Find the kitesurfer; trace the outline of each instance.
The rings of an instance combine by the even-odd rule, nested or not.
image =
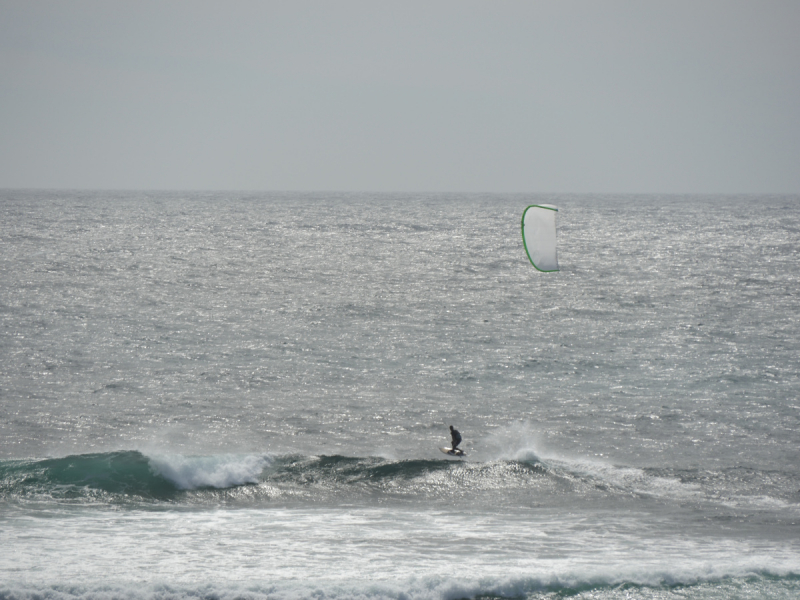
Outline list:
[[[452,450],[457,452],[457,446],[461,443],[462,439],[460,432],[451,425],[448,427],[450,428],[452,443]]]

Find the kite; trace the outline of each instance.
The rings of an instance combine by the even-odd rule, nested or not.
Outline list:
[[[538,270],[544,272],[554,272],[559,270],[558,265],[556,243],[556,218],[557,208],[549,205],[531,205],[524,210],[521,223],[523,243],[526,253],[532,265]]]

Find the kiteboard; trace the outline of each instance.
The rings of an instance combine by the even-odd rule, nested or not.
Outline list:
[[[467,455],[460,449],[454,450],[451,448],[443,447],[439,449],[444,453],[448,455],[458,457],[463,457]]]

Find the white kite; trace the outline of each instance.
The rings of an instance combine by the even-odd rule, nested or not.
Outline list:
[[[558,211],[557,207],[546,205],[530,205],[524,211],[522,217],[522,233],[523,243],[529,260],[536,269],[543,272],[553,272],[559,270],[558,266],[556,242],[556,215]]]

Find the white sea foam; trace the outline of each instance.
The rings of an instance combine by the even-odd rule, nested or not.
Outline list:
[[[239,455],[227,454],[211,456],[187,456],[171,454],[172,455],[148,455],[149,463],[154,472],[172,482],[178,489],[189,490],[206,487],[225,488],[241,485],[258,483],[260,474],[272,462],[268,455]]]
[[[591,596],[611,599],[650,598],[685,598],[687,594],[707,598],[727,598],[735,596],[746,586],[756,598],[790,598],[800,590],[796,569],[781,565],[768,570],[742,563],[739,567],[724,568],[701,565],[679,574],[665,569],[644,573],[622,572],[602,573],[599,568],[596,573],[552,573],[529,577],[489,577],[462,579],[445,576],[414,577],[398,581],[363,581],[307,580],[252,583],[244,584],[229,582],[190,586],[155,584],[106,584],[94,586],[89,584],[33,585],[0,584],[0,600],[26,600],[36,598],[48,598],[52,600],[108,600],[124,598],[128,600],[217,598],[221,600],[245,599],[252,600],[304,600],[310,598],[325,598],[329,600],[455,600],[480,597],[497,598],[549,598],[564,592],[570,595],[582,589],[590,588],[594,590]]]
[[[582,478],[593,483],[622,493],[680,500],[696,499],[702,497],[702,490],[700,485],[689,483],[685,483],[676,478],[657,475],[650,473],[643,469],[611,464],[598,460],[585,459],[569,460],[554,458],[548,458],[548,464],[553,468]]]

